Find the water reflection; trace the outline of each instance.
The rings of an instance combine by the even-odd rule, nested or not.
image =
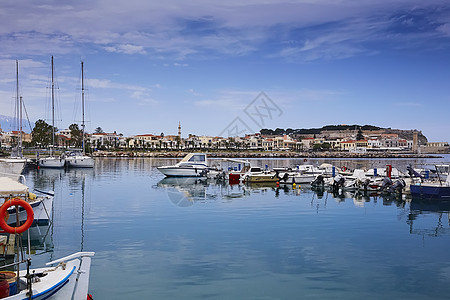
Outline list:
[[[410,211],[407,217],[407,223],[409,226],[411,234],[416,234],[424,236],[436,237],[450,234],[450,201],[429,200],[423,199],[413,199],[410,204]]]
[[[316,189],[303,185],[294,189],[292,185],[233,185],[196,178],[164,178],[154,167],[171,163],[161,159],[113,159],[103,158],[97,161],[94,170],[40,170],[26,177],[30,187],[34,176],[43,189],[54,185],[56,210],[53,236],[55,257],[80,249],[97,252],[91,270],[91,290],[93,295],[100,299],[119,298],[135,299],[148,297],[150,291],[158,299],[236,298],[241,299],[296,299],[300,295],[313,295],[317,298],[404,298],[435,298],[448,293],[448,235],[448,206],[427,208],[430,203],[422,204],[406,199],[359,193],[344,193],[336,195],[323,189]],[[291,160],[280,161],[268,160],[260,164],[294,165]],[[248,289],[257,286],[264,289]]]
[[[52,252],[54,248],[53,239],[53,223],[43,226],[41,225],[31,226],[29,230],[30,244],[31,255],[32,254],[38,255],[49,252]],[[22,242],[26,249],[28,247],[28,238],[27,234],[22,234]]]
[[[398,195],[380,195],[361,192],[354,192],[332,193],[322,187],[316,188],[306,185],[296,188],[291,185],[262,184],[252,185],[231,185],[205,178],[178,178],[174,177],[161,179],[157,184],[157,188],[166,189],[169,200],[177,207],[188,207],[193,205],[197,202],[220,201],[232,201],[246,197],[262,195],[274,199],[284,196],[291,197],[303,194],[302,200],[309,196],[310,206],[318,215],[323,210],[327,210],[327,203],[332,200],[339,205],[350,201],[356,207],[364,207],[368,205],[396,206],[406,218],[406,222],[410,227],[410,233],[434,236],[445,234],[449,232],[449,222],[450,202],[438,201],[412,200]],[[420,221],[423,216],[426,222]]]
[[[196,202],[214,201],[218,200],[227,201],[238,198],[242,198],[249,195],[251,189],[249,187],[242,185],[231,185],[212,179],[192,177],[166,177],[158,182],[156,186],[166,190],[170,201],[175,205],[179,207],[187,207],[192,205]]]

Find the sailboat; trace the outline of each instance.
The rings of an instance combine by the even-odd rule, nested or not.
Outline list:
[[[0,158],[0,172],[5,173],[1,175],[10,175],[13,177],[19,176],[22,172],[25,166],[26,162],[26,158],[23,157],[22,146],[22,136],[23,132],[22,127],[22,109],[23,105],[22,98],[19,93],[19,73],[18,60],[16,60],[16,91],[15,100],[16,112],[15,118],[17,122],[18,138],[17,146],[13,147],[10,158]]]
[[[94,159],[91,157],[86,155],[85,150],[85,118],[84,113],[85,109],[84,104],[85,106],[84,95],[85,97],[84,82],[84,63],[85,62],[81,61],[81,80],[82,102],[82,126],[81,124],[82,132],[82,151],[72,151],[66,159],[66,161],[69,167],[79,167],[90,168],[94,167]]]
[[[51,84],[51,89],[52,111],[52,145],[50,148],[50,155],[49,157],[39,158],[38,161],[38,166],[40,167],[53,168],[63,168],[65,164],[65,159],[61,157],[59,157],[53,156],[53,148],[55,144],[55,91],[54,72],[54,68],[53,55],[51,58],[52,73]]]

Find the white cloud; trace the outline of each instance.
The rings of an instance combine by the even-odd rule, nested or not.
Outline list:
[[[298,54],[307,51],[310,58],[325,56],[341,58],[366,52],[356,40],[379,40],[380,36],[376,34],[379,24],[373,23],[373,17],[387,16],[397,11],[407,11],[420,8],[447,7],[446,0],[432,0],[424,2],[418,0],[342,1],[320,0],[287,1],[267,0],[240,1],[234,0],[225,2],[203,1],[188,2],[179,0],[162,2],[135,0],[128,0],[125,6],[122,0],[93,0],[88,3],[82,2],[73,2],[66,4],[41,5],[18,1],[3,1],[0,22],[0,41],[2,45],[2,55],[31,54],[45,54],[50,49],[55,53],[77,53],[82,47],[101,48],[112,53],[152,55],[152,57],[184,59],[192,55],[201,55],[209,51],[221,55],[242,55],[259,51],[264,43],[275,39],[279,43],[292,38],[290,31],[304,28],[318,30],[315,26],[327,25],[330,31],[320,32],[314,37],[306,38],[299,36],[293,36],[297,41],[306,40],[303,46],[281,49],[280,55]],[[442,33],[449,33],[448,28],[445,24],[436,29]],[[402,24],[414,25],[413,18],[404,18]],[[445,9],[437,19],[445,19]],[[352,23],[355,19],[359,20],[357,24]]]
[[[108,46],[104,48],[104,49],[109,52],[121,53],[126,54],[146,54],[146,52],[143,46],[139,46],[127,44],[122,44],[124,45]]]
[[[444,23],[446,24],[443,24],[437,27],[437,31],[444,34],[444,35],[449,36],[450,36],[450,24],[448,23]]]

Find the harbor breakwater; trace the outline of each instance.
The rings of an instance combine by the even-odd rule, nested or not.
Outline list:
[[[380,152],[361,153],[341,152],[293,152],[287,151],[273,152],[251,151],[202,151],[208,153],[208,157],[227,158],[306,158],[304,159],[313,158],[394,158],[440,158],[439,154],[426,154],[404,153]],[[150,152],[128,151],[124,152],[108,151],[95,151],[92,156],[99,157],[151,157],[178,158],[182,158],[187,155],[191,151],[170,151]]]

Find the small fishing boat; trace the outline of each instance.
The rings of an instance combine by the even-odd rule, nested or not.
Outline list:
[[[30,269],[31,258],[22,262],[28,264],[27,269],[20,271],[17,277],[17,272],[5,271],[0,271],[0,298],[8,300],[41,299],[67,300],[66,299],[86,300],[88,296],[88,292],[91,260],[95,253],[93,252],[78,252],[53,261],[46,264],[46,267],[34,269]]]
[[[298,165],[296,169],[288,168],[274,168],[276,175],[279,179],[279,183],[282,184],[311,184],[317,176],[313,174],[300,171],[298,167]]]
[[[14,300],[18,299],[22,300],[27,299],[53,299],[62,300],[71,299],[84,300],[89,298],[88,293],[91,258],[94,256],[94,252],[78,252],[62,258],[49,262],[44,268],[31,269],[31,250],[28,246],[28,257],[25,258],[24,251],[22,243],[16,243],[16,260],[12,263],[0,267],[0,298]],[[5,201],[0,207],[0,228],[6,233],[8,233],[17,240],[20,234],[26,232],[30,227],[34,218],[33,210],[30,204],[23,199],[17,197]],[[27,217],[25,223],[21,225],[16,223],[16,226],[11,226],[6,223],[7,210],[12,206],[19,207],[26,211]],[[20,265],[25,265],[25,268],[21,268]],[[15,271],[9,271],[12,267]]]
[[[32,225],[48,225],[51,219],[53,200],[53,192],[48,192],[38,191],[39,195],[29,192],[29,187],[24,184],[7,177],[0,177],[0,204],[2,204],[13,198],[21,198],[29,204],[34,213],[34,217],[32,221]],[[16,207],[9,207],[7,210],[9,216],[7,220],[7,224],[15,224],[17,220],[16,215]],[[27,219],[27,213],[25,209],[19,207],[19,212],[18,221],[23,224]],[[22,180],[24,180],[23,176],[21,176]]]
[[[193,177],[206,176],[209,170],[207,163],[207,155],[204,153],[190,153],[184,157],[181,161],[174,165],[170,166],[162,166],[157,168],[160,172],[166,176],[171,177]]]
[[[278,173],[273,171],[265,171],[263,170],[259,167],[252,167],[244,174],[243,178],[243,182],[248,183],[275,183],[279,181]]]

